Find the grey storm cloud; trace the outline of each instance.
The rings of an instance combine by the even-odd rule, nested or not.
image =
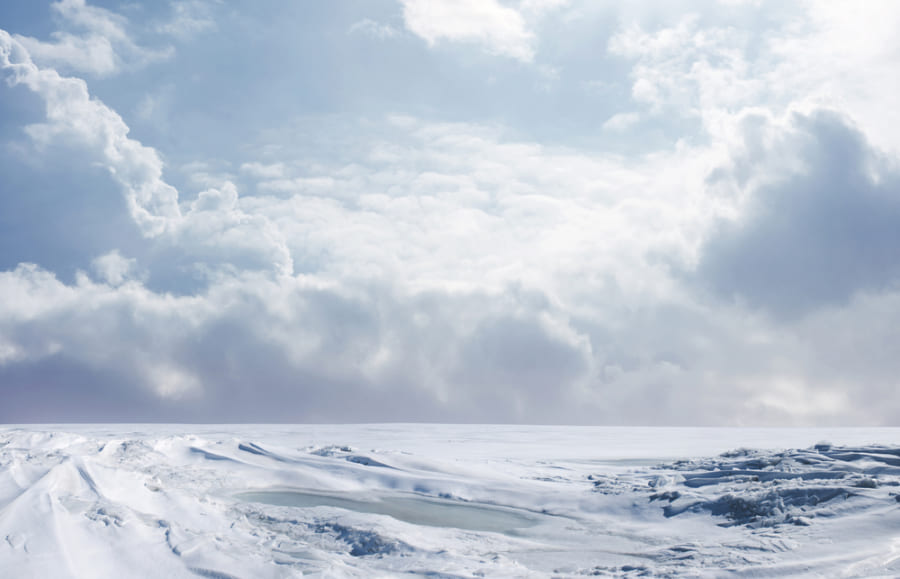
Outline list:
[[[739,219],[723,222],[706,241],[696,274],[701,282],[721,296],[738,299],[779,316],[797,317],[823,305],[845,304],[858,291],[880,291],[894,286],[900,277],[900,172],[866,142],[865,137],[842,116],[822,110],[808,115],[795,114],[787,139],[789,147],[774,154],[788,152],[802,169],[789,176],[753,189],[747,210]],[[754,172],[767,172],[773,151],[761,150],[762,145],[748,147],[746,155],[735,166],[739,178],[747,182]]]
[[[456,296],[434,291],[404,298],[385,287],[310,287],[254,275],[225,280],[194,296],[159,295],[126,278],[116,286],[93,282],[81,273],[77,284],[69,287],[39,267],[24,265],[0,275],[0,291],[11,299],[0,307],[0,382],[4,396],[0,421],[21,420],[45,421],[98,420],[110,415],[133,421],[310,421],[334,419],[361,421],[376,415],[380,420],[509,421],[538,417],[544,421],[565,421],[566,407],[557,402],[560,393],[584,380],[591,363],[584,342],[561,325],[550,305],[522,312],[521,307],[534,296],[512,299],[475,292]]]

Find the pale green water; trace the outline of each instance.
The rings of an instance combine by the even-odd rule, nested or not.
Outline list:
[[[436,527],[450,527],[476,531],[509,532],[519,528],[534,526],[539,522],[539,515],[498,506],[419,496],[383,496],[370,499],[351,494],[335,495],[292,490],[288,491],[263,491],[245,492],[235,495],[239,500],[283,506],[306,508],[325,506],[339,508],[357,512],[386,515],[412,524]]]

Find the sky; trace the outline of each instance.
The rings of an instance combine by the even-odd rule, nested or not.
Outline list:
[[[688,0],[616,2],[601,0],[344,0],[333,2],[170,0],[166,2],[5,0],[0,9],[0,422],[428,422],[638,425],[900,425],[900,43],[900,2]]]

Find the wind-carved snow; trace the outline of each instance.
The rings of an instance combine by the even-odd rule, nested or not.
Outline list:
[[[665,572],[676,573],[679,567],[694,566],[699,559],[706,567],[713,559],[719,567],[729,567],[735,554],[748,563],[763,565],[774,559],[769,555],[796,549],[798,539],[817,535],[790,531],[781,527],[788,525],[809,527],[827,518],[832,526],[840,525],[843,518],[854,520],[869,518],[873,521],[894,521],[882,530],[895,534],[900,497],[900,447],[875,446],[843,447],[822,443],[808,449],[777,451],[741,449],[724,453],[717,457],[683,460],[655,467],[652,471],[631,473],[628,477],[591,477],[597,492],[619,494],[626,492],[647,495],[648,502],[658,504],[665,518],[693,516],[712,519],[718,527],[745,527],[745,536],[754,540],[730,546],[733,551],[726,557],[695,544],[678,545],[670,548]],[[896,534],[883,562],[885,567],[880,573],[900,571],[896,549],[900,534]],[[623,574],[651,572],[649,568],[627,565],[616,569]],[[835,562],[848,554],[835,549]],[[662,570],[657,566],[651,574],[656,575]],[[838,534],[836,540],[848,540]],[[789,567],[783,571],[793,574]]]
[[[853,509],[865,500],[870,508],[882,506],[894,507],[900,496],[897,491],[900,482],[900,448],[875,446],[856,448],[820,444],[811,449],[771,453],[749,450],[731,452],[714,459],[682,461],[671,465],[670,469],[684,473],[679,484],[685,491],[674,489],[652,494],[651,499],[666,499],[669,503],[664,509],[666,516],[676,516],[688,511],[704,511],[727,518],[729,522],[720,525],[739,524],[755,527],[775,526],[781,524],[809,525],[814,517],[834,516],[850,507],[847,501],[854,498]]]
[[[434,577],[721,576],[895,576],[900,574],[900,445],[875,445],[900,439],[899,430],[794,431],[389,425],[188,427],[154,426],[11,427],[0,430],[0,569],[10,577],[208,577],[223,579],[260,577],[425,575]],[[812,444],[826,433],[836,444]],[[759,448],[722,452],[749,442]]]

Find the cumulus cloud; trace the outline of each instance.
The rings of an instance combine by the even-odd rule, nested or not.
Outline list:
[[[751,37],[748,32],[724,26],[700,26],[698,15],[682,16],[676,25],[650,31],[635,22],[625,26],[610,38],[608,46],[609,53],[633,60],[631,94],[635,101],[647,106],[651,112],[672,114],[697,118],[703,121],[708,129],[715,128],[708,126],[717,120],[717,113],[757,103],[765,86],[765,80],[751,73],[751,66],[746,56]]]
[[[121,285],[133,275],[136,264],[136,260],[123,257],[118,250],[114,250],[96,258],[92,262],[93,267],[100,279],[113,286]]]
[[[570,411],[568,401],[579,398],[580,390],[590,388],[593,361],[589,341],[566,324],[556,328],[552,318],[514,316],[507,314],[482,320],[465,342],[459,363],[453,374],[456,383],[466,385],[470,406],[484,409],[480,420],[526,421],[540,415],[545,420],[555,421]]]
[[[723,139],[722,129],[744,108],[763,107],[778,115],[790,109],[812,110],[818,108],[838,109],[852,118],[877,148],[900,153],[900,140],[895,129],[900,117],[890,97],[900,89],[900,80],[890,72],[895,67],[900,41],[893,32],[900,23],[900,5],[888,0],[870,2],[853,11],[828,0],[812,0],[801,4],[730,2],[722,14],[696,6],[691,13],[672,13],[669,18],[627,18],[607,43],[608,53],[633,62],[629,75],[632,99],[654,113],[700,120],[704,131]],[[770,22],[763,26],[747,26],[747,17],[765,11]]]
[[[584,377],[588,364],[583,345],[551,311],[545,321],[524,319],[510,311],[510,300],[476,293],[449,298],[438,293],[404,297],[370,287],[328,287],[298,279],[277,282],[249,275],[229,277],[200,295],[182,298],[152,293],[139,284],[113,285],[96,284],[85,278],[67,286],[36,266],[25,265],[0,275],[0,293],[17,303],[0,311],[6,362],[60,364],[107,376],[102,382],[81,390],[81,409],[102,403],[114,380],[138,374],[144,391],[154,396],[144,418],[235,419],[253,418],[296,420],[342,415],[359,418],[374,413],[406,420],[421,418],[465,420],[490,413],[502,421],[540,416],[545,420],[562,420],[558,409],[535,415],[534,400],[549,400]],[[55,406],[38,392],[20,392],[17,403],[3,406],[3,419],[44,410],[43,419],[60,419],[70,409]],[[546,362],[537,376],[532,368],[522,368],[516,354],[540,355]],[[484,306],[494,310],[493,319],[480,322]],[[508,330],[519,334],[514,342],[504,343]],[[409,404],[396,405],[397,396],[409,398]],[[180,402],[177,408],[164,409],[173,398]],[[0,369],[8,377],[16,375],[13,368]],[[490,406],[484,407],[485,396],[496,398]],[[528,395],[527,404],[514,401]]]
[[[66,25],[81,31],[78,35],[67,31],[52,32],[53,42],[46,42],[30,37],[16,35],[15,39],[27,49],[32,59],[43,65],[47,65],[96,76],[106,76],[119,72],[125,67],[142,66],[152,62],[169,58],[173,53],[171,48],[156,50],[138,46],[126,30],[126,19],[101,7],[87,5],[85,0],[60,0],[51,5],[54,12]]]
[[[894,32],[900,24],[900,4],[887,0],[876,0],[859,5],[856,10],[847,10],[845,6],[828,0],[812,0],[804,4],[802,13],[786,21],[785,29],[771,35],[768,44],[772,71],[766,75],[771,97],[805,103],[807,108],[822,107],[838,109],[850,116],[876,148],[900,154],[900,133],[896,129],[900,121],[900,115],[893,97],[900,89],[900,78],[891,72],[896,68],[897,56],[900,51],[900,39]]]
[[[281,275],[291,275],[293,271],[293,261],[282,232],[264,215],[247,213],[241,207],[236,187],[227,181],[221,188],[202,191],[190,205],[190,209],[174,235],[173,242],[184,248],[183,253],[196,259],[203,264],[213,267],[221,263],[240,270],[272,270]]]
[[[824,423],[862,416],[888,424],[900,403],[891,386],[897,363],[882,339],[891,334],[897,296],[866,299],[852,312],[835,308],[809,319],[793,333],[772,327],[763,317],[674,303],[629,312],[609,307],[602,316],[576,315],[542,293],[511,286],[498,293],[429,291],[404,294],[386,285],[325,283],[308,276],[278,280],[251,274],[226,276],[198,295],[178,297],[153,293],[137,283],[114,287],[84,279],[67,286],[33,265],[0,274],[0,292],[17,305],[0,310],[6,357],[0,370],[8,402],[0,410],[4,421],[27,415],[36,420],[99,419],[110,414],[136,420],[406,420],[708,424]],[[846,397],[855,375],[875,361],[865,374],[883,394],[879,406]],[[846,348],[846,342],[866,336],[864,348]],[[30,391],[25,385],[39,375],[46,385]],[[820,349],[837,354],[820,366]],[[46,396],[50,391],[62,394],[60,406]],[[845,333],[821,331],[840,323]],[[139,411],[127,404],[140,400]]]
[[[27,126],[28,134],[39,143],[48,143],[56,139],[69,139],[89,149],[122,187],[133,219],[147,237],[164,236],[167,243],[189,242],[186,253],[202,259],[211,267],[224,263],[232,267],[247,267],[271,269],[284,274],[292,271],[291,260],[280,233],[271,227],[266,217],[248,215],[240,209],[236,187],[227,180],[220,188],[203,191],[184,214],[179,203],[179,192],[162,178],[163,164],[156,150],[128,137],[129,128],[118,114],[100,101],[91,97],[84,80],[60,76],[54,69],[41,69],[32,62],[27,51],[17,40],[0,29],[0,68],[10,71],[12,83],[24,85],[41,96],[46,104],[46,122]]]
[[[534,53],[534,36],[521,13],[494,0],[431,1],[427,0],[401,0],[406,28],[432,45],[441,40],[481,44],[489,52],[527,62],[533,61]]]
[[[900,279],[900,268],[894,248],[900,247],[900,173],[871,148],[863,135],[844,118],[828,110],[805,114],[793,113],[779,130],[772,131],[764,117],[748,123],[748,141],[767,129],[775,134],[744,151],[734,162],[738,174],[781,173],[777,181],[751,185],[741,216],[724,222],[705,243],[697,275],[718,293],[744,300],[751,306],[765,308],[777,315],[794,317],[826,304],[846,304],[856,292],[890,290]],[[781,156],[793,154],[794,169],[777,171]]]
[[[42,97],[46,106],[46,122],[32,125],[26,129],[37,142],[50,142],[58,138],[72,139],[90,148],[95,155],[103,161],[113,178],[123,186],[132,216],[146,234],[157,235],[169,228],[180,218],[177,191],[162,180],[162,162],[155,151],[128,137],[129,128],[118,114],[98,100],[91,98],[85,82],[80,79],[60,76],[54,69],[41,69],[33,62],[27,48],[5,31],[0,30],[0,68],[10,74],[11,83],[24,85]]]
[[[175,351],[177,334],[204,316],[188,299],[179,301],[167,296],[156,296],[138,284],[112,285],[94,283],[82,274],[74,285],[66,285],[58,281],[54,275],[33,265],[23,264],[14,270],[0,274],[0,293],[9,299],[0,314],[3,333],[16,348],[22,361],[35,362],[49,358],[77,361],[88,369],[119,369],[121,378],[129,365],[140,370],[135,374],[145,388],[163,398],[188,394],[199,384],[188,372],[172,367],[170,360]],[[106,266],[105,274],[117,275],[115,257],[100,261],[100,267]],[[160,344],[152,344],[167,334]],[[124,383],[121,388],[131,388]]]

